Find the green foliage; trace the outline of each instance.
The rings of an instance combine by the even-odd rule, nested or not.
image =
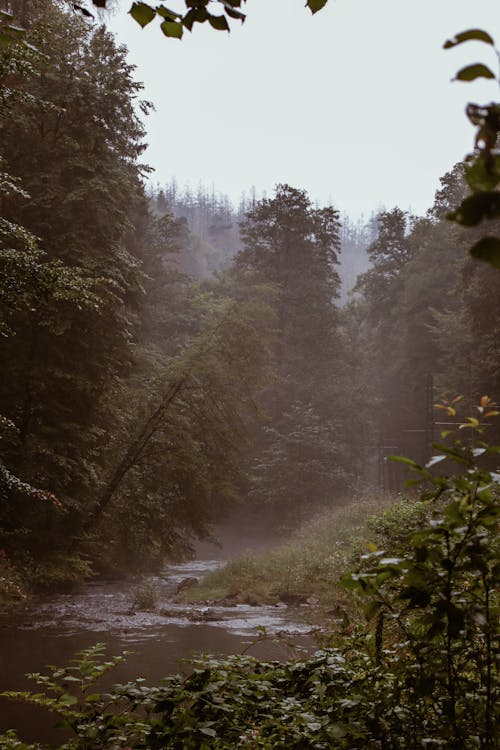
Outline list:
[[[101,397],[131,366],[131,340],[135,324],[132,298],[140,293],[139,265],[133,238],[133,223],[142,207],[137,159],[141,151],[142,128],[134,112],[132,98],[140,88],[133,80],[123,50],[118,50],[104,29],[94,30],[46,2],[33,10],[27,39],[34,49],[12,44],[0,51],[0,75],[2,82],[2,114],[0,118],[0,147],[8,162],[3,160],[0,184],[3,216],[0,221],[0,312],[3,337],[2,360],[9,363],[3,373],[0,392],[0,410],[18,429],[2,442],[2,457],[7,468],[2,473],[0,504],[1,539],[11,559],[25,552],[38,560],[43,552],[67,545],[72,517],[96,486],[99,469],[99,443],[112,419]],[[60,501],[51,509],[34,501],[37,492]]]
[[[268,377],[268,352],[274,319],[271,304],[274,290],[245,274],[229,274],[219,280],[207,282],[193,292],[192,335],[175,356],[158,356],[150,380],[139,380],[136,408],[127,411],[110,456],[110,470],[93,505],[82,521],[81,534],[92,538],[92,546],[99,549],[101,536],[114,539],[104,553],[129,559],[128,565],[159,564],[166,554],[185,554],[192,535],[205,536],[213,519],[236,500],[244,468],[241,456],[246,439],[246,423],[254,414],[254,393]]]
[[[177,12],[167,7],[162,3],[154,5],[140,1],[134,1],[128,12],[134,20],[143,29],[157,17],[161,31],[168,37],[181,39],[185,28],[191,31],[195,23],[206,24],[218,31],[230,31],[230,19],[244,22],[246,16],[241,9],[246,0],[213,0],[219,4],[222,15],[212,14],[209,0],[184,0],[185,8],[184,12]],[[2,10],[0,18],[0,45],[9,46],[23,41],[25,29],[17,26],[12,23],[14,16]],[[110,5],[109,0],[81,0],[77,3],[72,0],[65,0],[70,9],[79,13],[85,18],[90,19],[94,17],[92,8],[104,9]],[[327,0],[307,0],[306,4],[314,15],[326,5]],[[21,18],[24,24],[29,21],[29,16],[23,3],[21,9]]]
[[[496,268],[500,268],[500,239],[495,237],[485,237],[478,241],[473,247],[470,252],[473,257],[485,261]]]
[[[140,610],[154,610],[158,602],[158,591],[154,584],[150,583],[144,583],[134,589],[132,593],[132,608]]]
[[[274,550],[261,554],[247,554],[230,561],[204,578],[197,587],[189,589],[183,597],[188,600],[208,600],[229,598],[273,604],[280,600],[298,604],[312,597],[315,604],[337,610],[348,605],[338,582],[370,544],[383,548],[386,544],[392,548],[404,547],[414,530],[420,526],[425,516],[420,504],[408,499],[395,502],[393,497],[368,493],[351,500],[346,504],[321,513]]]
[[[41,591],[49,589],[72,590],[83,580],[91,578],[93,574],[92,566],[90,560],[83,558],[79,555],[63,551],[47,552],[38,559],[28,559],[23,561],[24,575],[34,590]]]
[[[124,747],[124,739],[130,744],[137,742],[137,746],[141,746],[149,727],[136,709],[137,703],[128,705],[121,699],[119,689],[111,696],[96,692],[95,683],[123,660],[123,655],[106,659],[104,645],[98,644],[79,653],[72,665],[65,667],[50,667],[50,674],[45,676],[37,673],[28,676],[39,686],[39,692],[34,693],[27,691],[19,692],[9,691],[3,694],[6,698],[24,701],[43,708],[58,717],[60,727],[70,731],[75,737],[62,745],[67,750],[94,750],[107,747]],[[11,734],[0,738],[0,749],[5,750],[17,747],[15,735]],[[141,680],[136,682],[136,698],[141,692]],[[21,744],[20,748],[38,748],[38,744],[25,746]]]
[[[310,9],[313,14],[317,12],[323,8],[326,4],[328,0],[307,0],[306,6],[310,8]]]
[[[222,15],[216,15],[209,12],[208,8],[209,4],[208,0],[185,0],[186,13],[179,13],[171,10],[162,4],[155,7],[143,2],[134,2],[129,12],[133,19],[143,28],[150,23],[157,17],[165,20],[160,24],[160,28],[166,36],[178,38],[182,37],[183,27],[191,31],[194,23],[207,23],[216,30],[230,31],[229,19],[234,19],[244,22],[245,14],[240,10],[245,0],[216,0],[221,4]],[[306,4],[313,14],[322,9],[326,4],[328,0],[307,0]],[[101,7],[106,5],[106,0],[92,0],[94,5]]]
[[[3,216],[0,220],[0,311],[4,368],[0,384],[0,411],[12,428],[2,439],[0,482],[0,542],[11,562],[31,577],[31,584],[45,587],[51,578],[61,586],[90,574],[90,560],[104,570],[160,565],[166,556],[187,554],[193,537],[206,535],[214,518],[239,495],[244,469],[241,453],[254,407],[254,393],[267,381],[268,352],[273,323],[270,285],[243,271],[197,284],[180,273],[178,259],[187,246],[194,255],[200,248],[189,237],[185,224],[167,213],[151,215],[142,182],[143,127],[135,112],[148,113],[149,103],[136,102],[142,86],[132,78],[133,69],[105,29],[93,27],[48,1],[30,8],[26,37],[38,50],[15,44],[0,50],[0,73],[4,106],[0,120],[0,148],[9,158],[0,175]]]
[[[24,47],[29,49],[29,45],[24,38],[26,33],[25,29],[17,25],[14,20],[14,15],[3,8],[0,12],[0,46],[4,48],[10,48],[21,45]]]
[[[423,732],[428,734],[432,714],[441,717],[442,723],[433,725],[433,737],[447,748],[496,747],[495,708],[498,704],[500,684],[498,678],[499,606],[497,585],[500,568],[498,475],[478,463],[489,455],[496,455],[500,449],[485,442],[483,437],[491,417],[498,414],[491,399],[482,397],[477,416],[467,418],[458,429],[469,430],[477,437],[466,442],[457,437],[445,444],[434,444],[439,453],[429,461],[427,467],[411,466],[417,475],[431,485],[431,491],[423,496],[423,500],[434,503],[431,519],[411,539],[412,552],[402,551],[399,556],[378,550],[364,556],[365,566],[346,580],[346,585],[355,588],[366,598],[365,611],[369,619],[378,618],[379,627],[374,644],[378,663],[394,671],[404,689],[398,700],[421,719]],[[463,473],[448,476],[434,476],[430,469],[445,459],[464,467]]]
[[[339,454],[341,450],[337,434],[338,426],[326,419],[322,419],[310,404],[295,402],[281,415],[278,423],[264,428],[264,446],[252,465],[250,496],[259,502],[269,505],[277,505],[284,509],[292,525],[301,525],[304,517],[310,517],[311,489],[318,500],[339,494],[339,489],[345,486],[348,474],[345,468],[339,466]]]
[[[254,203],[241,226],[243,249],[235,258],[236,267],[250,270],[263,280],[275,284],[278,291],[274,307],[276,318],[276,341],[271,353],[271,363],[276,377],[275,383],[262,394],[260,404],[263,414],[262,429],[252,438],[255,445],[250,466],[250,490],[252,497],[280,508],[285,520],[295,525],[311,513],[311,503],[327,503],[344,491],[353,471],[339,438],[345,425],[340,404],[339,383],[343,381],[342,358],[343,350],[335,299],[338,295],[340,282],[337,270],[340,245],[340,224],[338,212],[331,206],[315,208],[305,191],[282,184],[276,187],[275,196]],[[315,488],[313,497],[309,490],[311,484]]]
[[[467,157],[466,181],[472,193],[464,199],[460,205],[448,214],[449,219],[465,226],[475,226],[485,221],[489,222],[500,217],[500,193],[496,188],[500,180],[500,157],[495,150],[500,132],[500,104],[494,102],[484,106],[473,104],[467,105],[467,115],[472,124],[477,128],[475,140],[475,151]],[[472,256],[497,268],[500,267],[500,241],[497,236],[481,237],[470,249]],[[448,49],[470,40],[482,42],[493,48],[498,58],[498,51],[494,46],[494,41],[488,33],[480,29],[471,29],[458,34],[453,39],[446,41],[443,48]],[[481,62],[463,67],[457,74],[455,80],[467,82],[475,81],[479,78],[498,80],[494,72]]]
[[[0,550],[0,605],[9,607],[19,603],[23,603],[26,599],[27,595],[24,585],[23,579],[19,572],[10,562],[7,557],[4,549]]]
[[[345,586],[357,593],[364,605],[367,628],[346,622],[343,631],[336,636],[336,646],[324,649],[307,658],[293,659],[283,664],[260,662],[248,656],[198,660],[190,674],[169,676],[160,687],[146,688],[140,681],[116,686],[102,696],[92,684],[121,658],[107,661],[100,646],[82,653],[75,664],[67,668],[52,668],[49,676],[31,675],[41,688],[39,692],[6,692],[3,697],[31,702],[56,713],[74,736],[60,750],[89,750],[133,747],[153,750],[183,748],[225,750],[237,747],[309,750],[325,748],[411,750],[427,746],[465,750],[498,748],[497,734],[499,629],[498,577],[500,570],[498,475],[477,463],[500,452],[500,448],[483,441],[490,418],[499,414],[491,400],[483,396],[476,415],[461,423],[459,433],[475,437],[469,441],[456,436],[435,448],[466,469],[459,474],[436,476],[429,470],[439,461],[420,468],[414,461],[413,468],[432,488],[422,496],[416,512],[407,511],[405,520],[418,527],[404,549],[400,541],[385,550],[374,548],[363,556],[358,571],[345,577]],[[374,522],[390,544],[397,533],[395,511],[387,511]],[[3,750],[17,747],[13,731],[0,739]]]
[[[160,22],[160,27],[165,36],[174,38],[181,39],[185,28],[191,31],[195,23],[206,23],[218,31],[230,31],[229,19],[235,19],[242,22],[245,20],[245,14],[240,10],[245,0],[217,0],[223,12],[219,15],[210,12],[208,0],[185,0],[186,9],[184,13],[179,13],[168,8],[164,5],[152,6],[143,2],[134,2],[129,12],[133,19],[143,28],[150,23],[157,17]]]
[[[470,40],[481,41],[494,46],[494,41],[488,33],[480,29],[471,29],[466,31],[459,33],[452,38],[446,41],[443,45],[444,49],[449,49]]]

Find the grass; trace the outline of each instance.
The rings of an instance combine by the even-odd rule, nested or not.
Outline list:
[[[374,544],[380,549],[389,549],[395,553],[404,545],[409,536],[420,524],[427,511],[426,505],[411,499],[402,499],[374,493],[323,513],[293,535],[282,545],[264,554],[246,554],[229,562],[220,569],[209,574],[198,585],[184,594],[184,600],[189,601],[234,599],[252,604],[276,603],[280,601],[293,604],[303,602],[312,596],[323,607],[335,607],[347,597],[339,587],[339,579],[355,565],[361,554]]]

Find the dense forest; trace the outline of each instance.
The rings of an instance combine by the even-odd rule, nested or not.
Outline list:
[[[384,455],[400,451],[424,459],[433,430],[432,403],[445,393],[463,393],[471,406],[481,394],[499,392],[500,362],[497,273],[466,258],[470,232],[456,227],[443,217],[466,191],[460,164],[444,176],[433,207],[425,217],[412,217],[398,208],[381,212],[364,227],[342,219],[334,207],[317,208],[301,188],[279,184],[271,198],[244,197],[236,211],[224,195],[178,189],[175,182],[146,191],[141,157],[145,132],[136,112],[148,113],[125,53],[106,30],[46,3],[29,31],[37,49],[12,44],[2,52],[3,108],[1,139],[4,156],[2,188],[2,472],[1,546],[7,559],[36,585],[84,576],[86,571],[151,565],[188,550],[192,539],[210,533],[211,524],[235,502],[266,508],[291,525],[311,516],[318,507],[342,502],[357,485],[380,481],[397,490],[399,478],[385,468]],[[341,271],[352,282],[353,269],[367,267],[341,305]]]
[[[321,511],[342,506],[363,489],[402,492],[409,464],[390,464],[388,454],[409,455],[420,469],[431,457],[433,439],[459,423],[453,400],[460,393],[465,414],[500,397],[500,272],[467,254],[482,232],[449,221],[448,215],[470,193],[466,164],[450,165],[425,216],[414,216],[398,207],[386,208],[365,221],[342,215],[334,205],[319,206],[301,187],[278,183],[272,195],[244,194],[238,207],[215,190],[179,188],[174,176],[168,184],[151,186],[148,166],[141,163],[148,110],[125,50],[105,28],[59,2],[40,0],[36,3],[10,2],[0,22],[22,21],[28,31],[22,41],[11,40],[0,47],[1,112],[0,326],[2,357],[0,380],[0,601],[11,604],[42,590],[65,589],[94,575],[122,575],[161,568],[165,561],[188,558],[197,540],[211,537],[219,522],[240,507],[260,516],[284,532],[300,528]],[[484,719],[478,707],[477,726],[487,723],[480,740],[468,744],[457,728],[452,740],[420,740],[414,745],[368,740],[359,717],[351,721],[360,731],[347,738],[341,726],[321,740],[281,740],[275,724],[261,747],[494,747],[491,716]],[[338,660],[322,655],[308,673],[321,702],[342,682]],[[290,666],[268,681],[269,694],[285,682],[299,690]],[[170,745],[157,727],[151,747],[206,747],[199,742]],[[158,695],[164,712],[181,698]],[[241,679],[257,668],[247,663],[234,669]],[[315,719],[304,719],[304,736],[315,731]],[[489,428],[488,442],[500,441],[499,428]],[[490,685],[484,715],[493,711]],[[264,692],[261,672],[252,684]],[[206,723],[205,742],[216,735]],[[380,670],[381,652],[377,650],[374,670]],[[355,669],[365,669],[358,653]]]

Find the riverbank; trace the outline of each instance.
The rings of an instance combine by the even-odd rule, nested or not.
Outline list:
[[[198,584],[181,593],[185,602],[226,602],[275,605],[283,604],[322,609],[324,614],[336,614],[346,605],[352,606],[352,599],[339,584],[340,578],[353,568],[363,553],[386,548],[398,552],[408,538],[422,523],[428,511],[426,505],[413,499],[374,493],[357,498],[348,504],[324,512],[276,548],[264,553],[245,553],[208,574]]]
[[[61,618],[55,602],[50,603],[57,638],[54,647],[61,658],[61,624],[67,627],[67,637],[73,638],[86,622],[91,625],[84,638],[103,632],[109,648],[111,635],[139,644],[141,653],[134,668],[137,679],[97,692],[93,682],[116,664],[118,673],[123,664],[99,646],[89,646],[65,667],[49,667],[49,677],[34,676],[38,692],[10,691],[3,696],[54,711],[75,734],[71,747],[81,750],[100,747],[104,750],[178,748],[186,750],[232,750],[237,747],[268,750],[387,747],[397,749],[435,745],[448,748],[498,747],[493,711],[498,702],[498,678],[491,666],[497,657],[497,623],[492,614],[499,609],[494,577],[498,567],[498,506],[492,474],[480,471],[449,479],[435,479],[441,490],[447,482],[448,493],[439,501],[401,499],[372,513],[356,527],[354,518],[369,511],[368,501],[323,515],[284,546],[284,550],[301,550],[307,575],[296,579],[303,589],[335,566],[331,559],[347,560],[358,544],[367,549],[345,580],[357,608],[363,599],[362,616],[348,618],[330,632],[321,651],[299,651],[287,661],[255,659],[247,653],[250,646],[269,646],[285,640],[282,623],[275,622],[268,634],[262,633],[264,606],[214,602],[213,610],[226,608],[223,622],[177,623],[173,628],[157,627],[154,619],[185,615],[178,598],[179,585],[204,570],[185,567],[165,571],[163,581],[152,582],[165,590],[154,612],[139,616],[130,609],[130,591],[90,590],[69,617]],[[187,673],[175,675],[168,668],[184,653],[199,653],[203,634],[210,635],[210,652],[226,653],[229,657],[201,656]],[[13,733],[0,737],[0,750],[41,750],[42,730],[31,725],[35,744],[21,744]],[[5,653],[19,673],[19,661],[28,651],[18,642],[24,631],[16,628],[7,635]],[[305,609],[266,605],[273,618],[285,618],[294,643],[300,631],[291,621]],[[35,626],[44,629],[43,654],[47,658],[47,624],[38,620]],[[18,722],[9,717],[9,725],[27,727],[26,707]],[[265,568],[266,554],[254,561],[254,574]],[[210,572],[208,580],[229,575],[225,569]],[[239,617],[244,611],[255,620],[242,624]],[[146,644],[153,644],[149,665],[144,652]],[[173,609],[166,613],[158,606],[169,600]],[[450,694],[454,702],[454,722],[450,722]],[[283,547],[271,556],[285,560]],[[340,550],[338,558],[332,551],[335,539]],[[124,630],[125,616],[135,631]],[[69,610],[75,607],[74,597],[67,597]],[[154,679],[160,670],[168,679]],[[149,687],[142,677],[155,680]],[[330,546],[330,555],[319,554]]]
[[[0,620],[0,690],[25,690],[35,687],[24,675],[35,672],[45,673],[49,664],[70,664],[77,653],[98,643],[105,644],[108,657],[126,651],[128,656],[101,685],[101,689],[108,689],[116,682],[128,682],[140,676],[150,685],[159,684],[162,679],[183,669],[183,662],[205,652],[223,656],[246,653],[262,658],[282,661],[291,657],[290,643],[311,650],[314,645],[309,634],[311,627],[294,608],[266,606],[258,607],[242,604],[230,607],[183,604],[177,600],[177,589],[185,578],[201,577],[221,564],[218,560],[197,560],[166,567],[159,574],[111,581],[95,580],[82,586],[78,592],[53,594],[37,598]],[[54,728],[54,717],[23,703],[11,703],[0,697],[0,734],[14,727],[22,727],[21,735],[25,741],[41,741],[53,746],[62,742],[61,735]],[[139,602],[138,593],[146,588],[154,592],[154,602]],[[0,749],[11,746],[3,744],[0,736]]]

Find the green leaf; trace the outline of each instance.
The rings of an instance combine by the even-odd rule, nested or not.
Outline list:
[[[190,31],[192,31],[192,27],[196,19],[195,18],[195,14],[193,9],[190,9],[187,14],[183,17],[182,23],[184,27],[185,27]]]
[[[225,11],[228,16],[234,19],[241,20],[243,23],[245,20],[245,14],[237,10],[226,2],[224,4]]]
[[[208,13],[205,7],[192,7],[188,12],[183,18],[182,23],[190,32],[195,22],[201,23],[205,22],[208,18]]]
[[[480,223],[482,219],[492,219],[500,217],[500,192],[496,191],[484,191],[473,194],[464,199],[459,207],[455,211],[448,214],[446,217],[464,226],[474,226]]]
[[[218,736],[217,735],[216,731],[210,727],[201,727],[200,730],[201,733],[207,736],[214,737]]]
[[[27,31],[23,28],[18,26],[12,25],[8,25],[4,28],[8,33],[18,38],[23,36],[26,32]]]
[[[327,1],[328,0],[307,0],[306,7],[310,7],[309,8],[313,14],[314,14],[320,10],[326,5]]]
[[[474,244],[470,251],[472,256],[489,264],[496,268],[500,269],[500,238],[492,237],[485,237]]]
[[[78,701],[78,700],[75,696],[68,694],[64,694],[58,699],[58,703],[61,705],[68,706],[75,705]]]
[[[160,27],[165,36],[174,38],[181,39],[183,34],[183,27],[181,23],[175,22],[170,20],[166,20],[162,22]]]
[[[500,159],[492,155],[488,162],[481,155],[469,166],[465,169],[465,176],[467,183],[474,192],[483,191],[491,191],[495,189],[500,181]]]
[[[213,29],[224,31],[230,31],[228,23],[226,18],[224,15],[218,16],[213,15],[208,13],[208,20]]]
[[[481,41],[494,46],[494,41],[488,33],[480,29],[471,29],[466,31],[459,33],[452,38],[446,41],[443,46],[444,49],[449,49],[470,40]]]
[[[466,66],[458,72],[454,80],[469,82],[477,79],[478,78],[495,79],[494,73],[486,66],[480,63]]]
[[[134,2],[129,12],[129,13],[139,25],[143,28],[153,20],[157,12],[149,5],[145,3],[141,2]]]
[[[404,456],[390,455],[386,457],[389,460],[407,465],[416,470],[421,470],[422,468],[418,463],[411,459]]]
[[[162,5],[156,6],[156,13],[163,18],[173,21],[177,20],[182,18],[181,14],[175,12],[169,9]]]

